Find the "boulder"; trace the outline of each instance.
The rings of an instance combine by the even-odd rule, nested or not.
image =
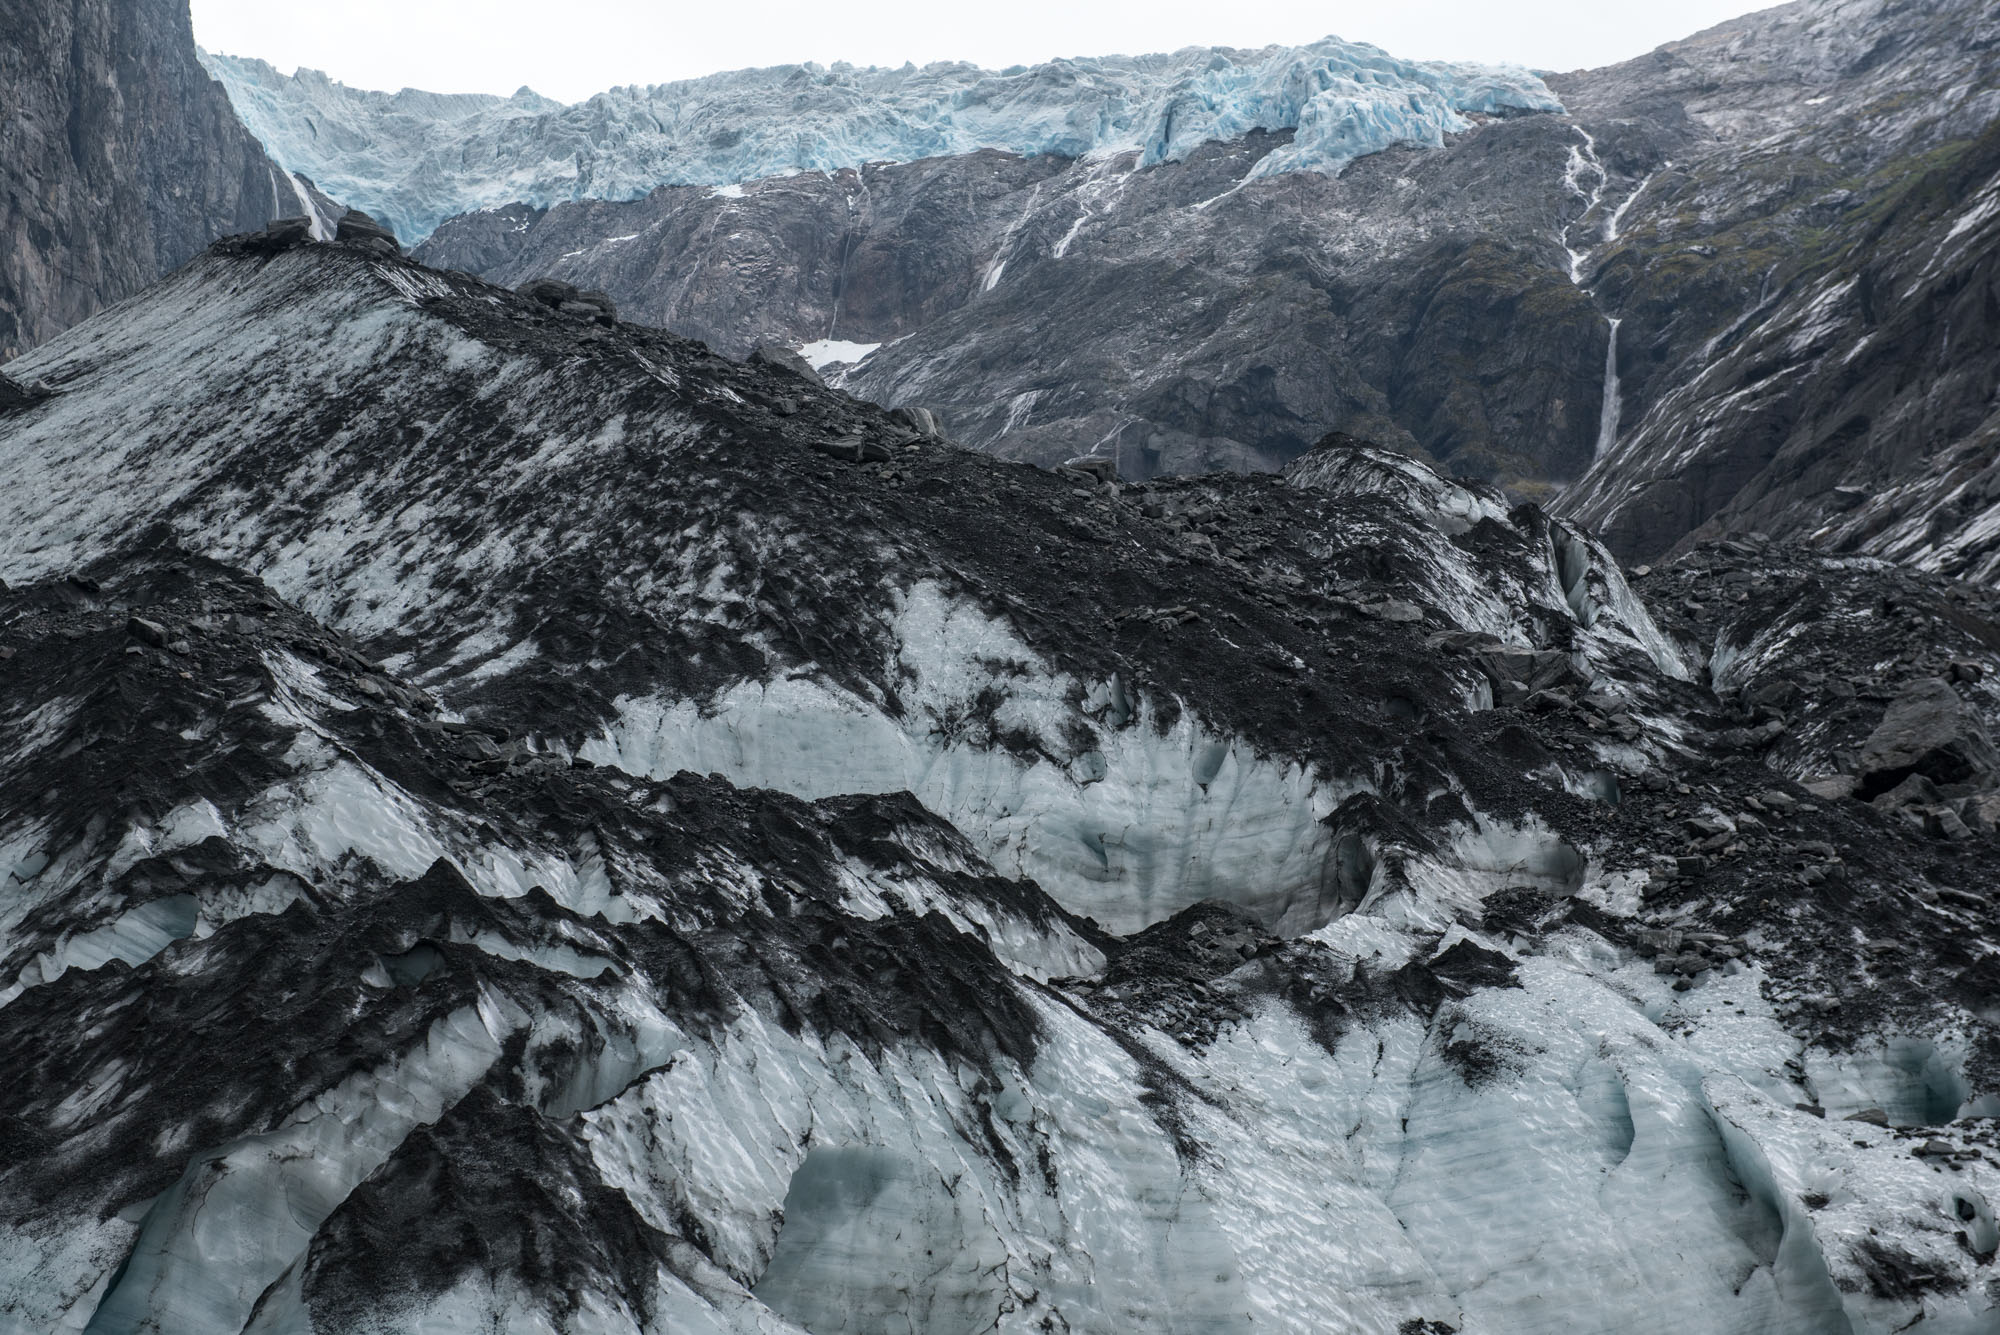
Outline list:
[[[1946,680],[1933,678],[1914,682],[1891,702],[1881,723],[1863,745],[1858,764],[1861,794],[1868,799],[1892,791],[1913,775],[1921,775],[1937,785],[1973,784],[1987,787],[2000,775],[2000,755],[1979,716]]]
[[[490,761],[500,759],[503,754],[499,745],[491,738],[480,732],[465,732],[458,736],[454,749],[460,757],[469,761]]]
[[[156,647],[165,647],[168,642],[168,633],[165,627],[157,622],[134,615],[128,619],[127,628],[128,634],[143,643]]]
[[[575,301],[581,294],[573,285],[548,277],[539,277],[522,284],[516,288],[516,293],[551,307],[559,307],[565,303]]]
[[[1799,701],[1801,690],[1797,683],[1786,677],[1775,676],[1761,679],[1745,687],[1741,693],[1741,699],[1746,708],[1768,707],[1788,711]]]
[[[942,424],[934,412],[926,408],[911,406],[903,406],[892,410],[891,417],[924,436],[935,437],[942,435]]]
[[[1990,833],[2000,829],[2000,793],[1985,793],[1962,799],[1957,808],[1959,816],[1970,829],[1976,832]]]
[[[1940,795],[1935,785],[1922,774],[1912,773],[1894,788],[1875,796],[1870,804],[1879,810],[1889,811],[1911,806],[1929,806],[1940,802]]]
[[[1780,720],[1771,720],[1753,727],[1737,727],[1725,729],[1709,735],[1711,743],[1720,748],[1732,750],[1755,750],[1767,748],[1786,732],[1786,725]]]
[[[522,284],[515,289],[517,293],[567,315],[608,325],[617,322],[617,306],[610,296],[600,291],[583,291],[568,283],[549,277],[539,277]]]
[[[511,730],[505,726],[486,722],[465,722],[449,720],[438,723],[438,729],[449,736],[456,737],[477,733],[497,742],[505,742],[511,739]]]
[[[1520,646],[1503,644],[1474,650],[1472,658],[1492,684],[1495,702],[1499,706],[1517,706],[1525,703],[1538,692],[1570,685],[1587,686],[1589,680],[1576,666],[1572,655],[1558,650],[1539,650]]]
[[[1063,465],[1065,469],[1086,474],[1101,483],[1114,483],[1119,480],[1115,462],[1112,458],[1092,455],[1069,458]]]
[[[1815,797],[1830,801],[1836,801],[1856,795],[1860,783],[1854,776],[1843,774],[1810,778],[1803,781],[1802,786]]]
[[[1939,805],[1925,810],[1925,830],[1934,837],[1955,841],[1969,840],[1974,837],[1974,832],[1953,807],[1946,805]]]
[[[390,255],[401,254],[402,247],[392,231],[361,210],[350,209],[337,221],[335,241]]]
[[[31,406],[50,396],[48,389],[38,381],[24,385],[0,373],[0,415],[5,415]]]
[[[1458,630],[1445,630],[1428,636],[1425,643],[1434,650],[1456,653],[1475,653],[1479,651],[1504,647],[1506,643],[1498,637],[1487,632]]]
[[[243,240],[244,248],[254,253],[275,254],[309,242],[311,238],[312,220],[306,216],[271,220],[262,232],[251,234]]]
[[[848,462],[887,462],[893,454],[886,444],[857,435],[847,435],[832,440],[816,439],[811,442],[812,448],[821,453]]]
[[[777,368],[798,376],[815,385],[824,385],[824,381],[805,358],[791,349],[769,344],[760,344],[752,349],[748,359],[751,363]]]

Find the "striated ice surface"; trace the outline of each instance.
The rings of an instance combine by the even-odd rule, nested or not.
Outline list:
[[[287,1124],[264,1135],[249,1136],[193,1157],[181,1179],[150,1204],[129,1257],[96,1310],[86,1332],[241,1330],[261,1292],[305,1249],[318,1225],[418,1124],[433,1121],[458,1100],[499,1055],[507,1029],[521,1018],[470,1006],[437,1021],[418,1048],[384,1071],[359,1073],[298,1109]]]
[[[996,149],[1027,155],[1140,151],[1142,165],[1175,159],[1204,142],[1232,140],[1254,130],[1296,130],[1294,142],[1261,160],[1254,175],[1302,171],[1337,173],[1353,160],[1400,143],[1441,147],[1445,135],[1468,129],[1467,113],[1558,112],[1563,106],[1538,77],[1521,68],[1399,60],[1374,47],[1329,37],[1308,45],[1247,50],[1191,47],[1169,54],[1060,60],[995,72],[960,62],[891,69],[809,64],[725,73],[667,84],[615,88],[568,107],[523,89],[510,97],[354,90],[307,69],[287,77],[260,60],[203,53],[204,65],[225,87],[239,115],[279,162],[344,202],[371,212],[412,243],[454,214],[519,200],[541,205],[582,198],[630,199],[665,184],[729,186],[772,176]]]
[[[1319,780],[1303,767],[1208,730],[1184,710],[1171,726],[1156,724],[1145,705],[1132,727],[1107,731],[1098,747],[1068,758],[1061,743],[1074,695],[1091,702],[1109,691],[1106,683],[1081,684],[1053,670],[1001,623],[925,581],[903,595],[895,625],[907,713],[896,719],[851,693],[797,678],[741,683],[704,708],[689,700],[621,698],[618,721],[579,752],[595,763],[665,779],[680,770],[726,775],[738,785],[773,788],[812,800],[837,794],[910,792],[972,836],[984,856],[1007,875],[1033,877],[1062,904],[1119,932],[1135,931],[1210,897],[1240,904],[1283,931],[1305,931],[1330,917],[1339,894],[1326,873],[1329,833],[1322,821],[1352,787]],[[968,739],[956,725],[995,684],[986,665],[997,660],[1022,665],[1004,687],[995,722],[1041,740],[1045,753],[1030,759]]]

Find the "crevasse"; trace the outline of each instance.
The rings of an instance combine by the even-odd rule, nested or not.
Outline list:
[[[1295,141],[1260,161],[1256,175],[1301,171],[1336,173],[1356,158],[1399,144],[1442,146],[1444,135],[1468,129],[1467,113],[1560,112],[1563,105],[1538,77],[1521,68],[1399,60],[1374,47],[1329,37],[1305,46],[1255,49],[1189,48],[1170,54],[1061,60],[995,72],[961,62],[892,69],[810,64],[733,72],[667,84],[615,88],[568,107],[523,89],[511,97],[353,90],[309,69],[287,77],[260,60],[202,53],[203,65],[224,85],[239,115],[277,161],[348,204],[368,210],[413,242],[454,214],[517,201],[543,205],[580,198],[630,199],[661,185],[725,185],[783,174],[997,149],[1027,155],[1138,151],[1145,165],[1178,158],[1203,142],[1231,140],[1253,130],[1296,130]]]

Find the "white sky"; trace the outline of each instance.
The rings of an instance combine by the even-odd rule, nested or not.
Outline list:
[[[262,0],[191,0],[196,39],[207,49],[265,59],[285,72],[308,65],[358,88],[508,93],[523,85],[568,102],[618,84],[660,82],[731,69],[813,60],[893,65],[959,58],[995,68],[1058,57],[1163,51],[1194,44],[1247,47],[1308,41],[1329,34],[1374,43],[1403,58],[1509,61],[1551,71],[1584,68],[1624,60],[1764,4],[1759,0],[1688,0],[1667,6],[1622,0],[1261,0],[1239,7],[1210,0],[1010,0],[969,5],[956,0],[651,0],[347,0],[335,5],[288,4]]]

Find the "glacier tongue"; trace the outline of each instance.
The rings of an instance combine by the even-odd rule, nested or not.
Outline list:
[[[1562,105],[1537,76],[1519,68],[1399,60],[1374,47],[1330,37],[1299,47],[1189,48],[1170,54],[1071,59],[995,72],[958,62],[894,69],[807,65],[740,71],[667,84],[614,88],[567,108],[524,90],[511,98],[354,90],[307,69],[286,77],[262,61],[203,52],[203,65],[225,86],[240,117],[277,160],[349,205],[364,208],[413,243],[454,214],[520,201],[540,205],[583,198],[633,199],[662,184],[729,186],[773,176],[994,149],[1075,157],[1137,149],[1145,165],[1179,157],[1203,142],[1235,139],[1255,129],[1296,131],[1293,143],[1261,161],[1255,172],[1337,172],[1354,159],[1397,144],[1440,146],[1445,135],[1468,129],[1467,115],[1562,111]]]
[[[0,420],[0,870],[0,1329],[617,1332],[929,1329],[1792,1332],[1992,1331],[1997,1164],[1992,835],[1954,839],[1793,781],[1862,741],[1881,711],[1772,686],[1856,672],[1891,592],[1968,671],[1967,708],[1989,709],[2000,666],[1983,603],[1868,562],[1731,547],[1630,579],[1589,535],[1390,451],[1330,438],[1285,473],[1110,484],[956,450],[878,408],[649,329],[577,319],[477,281],[332,243],[268,254],[242,238],[25,360],[57,393]],[[1779,729],[1746,726],[1764,699],[1786,701]]]

